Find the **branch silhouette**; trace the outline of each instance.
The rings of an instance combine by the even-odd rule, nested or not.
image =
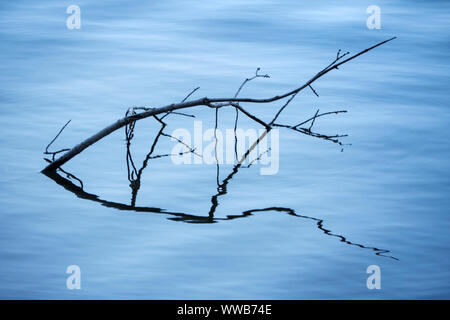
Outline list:
[[[239,97],[244,87],[250,82],[258,78],[269,78],[268,74],[259,74],[259,67],[253,76],[245,79],[231,98],[210,98],[206,97],[188,101],[191,96],[198,91],[199,87],[194,89],[180,102],[157,108],[151,108],[143,106],[128,109],[123,118],[108,126],[70,149],[66,148],[55,151],[49,151],[50,147],[66,128],[70,121],[65,124],[47,146],[43,154],[52,156],[44,159],[49,163],[42,171],[46,176],[80,198],[100,203],[104,206],[126,211],[153,213],[168,215],[170,220],[188,223],[214,223],[248,217],[261,212],[276,212],[283,213],[299,218],[315,221],[316,225],[325,235],[335,237],[345,244],[372,250],[377,255],[399,260],[387,254],[391,251],[352,242],[342,235],[336,234],[325,228],[323,219],[297,214],[294,209],[274,206],[266,208],[259,208],[244,211],[240,214],[223,217],[216,217],[216,212],[219,205],[219,197],[226,195],[229,183],[242,168],[249,168],[254,161],[245,166],[245,161],[256,147],[273,128],[285,128],[303,134],[335,143],[341,146],[345,145],[340,139],[348,135],[329,135],[317,132],[313,130],[317,120],[325,116],[341,114],[348,111],[341,110],[319,113],[318,109],[313,116],[303,121],[297,121],[292,125],[277,122],[281,114],[291,103],[300,92],[307,88],[311,90],[313,94],[319,97],[318,91],[311,85],[317,80],[332,70],[338,70],[340,66],[373,49],[395,39],[395,37],[377,44],[345,59],[349,54],[338,51],[334,60],[302,85],[286,93],[263,99]],[[178,111],[198,106],[205,106],[214,110],[215,114],[215,127],[214,136],[216,140],[215,151],[217,173],[216,177],[217,189],[210,199],[211,204],[207,215],[190,214],[182,212],[168,211],[160,208],[136,206],[138,193],[141,187],[141,180],[144,171],[152,160],[170,156],[173,154],[156,154],[157,146],[162,136],[177,141],[186,147],[186,151],[180,153],[192,153],[200,157],[193,148],[182,141],[164,132],[167,124],[164,120],[170,115],[190,117],[196,116]],[[131,200],[130,204],[119,203],[101,199],[97,195],[86,192],[84,188],[83,181],[74,175],[62,169],[63,165],[90,146],[121,127],[125,127],[127,176],[131,190]],[[220,168],[217,156],[217,137],[216,133],[219,119],[219,109],[223,107],[231,107],[235,109],[236,113],[234,125],[235,143],[235,156],[237,163],[224,179],[220,181]],[[136,122],[152,116],[161,126],[141,166],[137,167],[132,155],[132,143]],[[240,113],[266,129],[260,136],[239,159],[237,149],[237,138],[236,131]],[[281,101],[287,99],[277,110],[271,121],[264,121],[254,114],[246,110],[242,103],[257,104],[264,104]]]
[[[334,233],[330,230],[325,228],[323,219],[297,214],[294,209],[276,206],[264,208],[258,208],[244,211],[240,214],[234,215],[228,215],[224,217],[216,217],[215,214],[219,204],[219,197],[226,195],[228,192],[228,186],[231,181],[242,168],[249,168],[253,162],[248,165],[244,165],[244,163],[251,153],[265,137],[269,131],[264,131],[250,147],[245,152],[231,171],[221,182],[217,181],[217,188],[216,193],[211,196],[211,205],[207,215],[192,214],[174,211],[168,211],[161,208],[136,206],[136,199],[141,183],[142,174],[149,164],[150,160],[161,158],[157,156],[151,156],[155,151],[165,125],[162,125],[161,129],[155,137],[149,151],[144,160],[142,167],[138,170],[132,166],[127,166],[128,170],[128,177],[132,191],[131,204],[126,204],[102,199],[98,196],[85,191],[81,180],[76,178],[82,185],[78,186],[69,180],[76,176],[61,170],[67,177],[66,179],[56,171],[48,171],[43,173],[56,183],[75,195],[79,198],[99,203],[104,206],[124,211],[131,211],[145,213],[150,213],[168,215],[168,220],[187,223],[206,224],[222,222],[251,217],[256,213],[267,212],[275,212],[284,213],[294,217],[310,220],[314,221],[318,229],[322,231],[325,235],[335,237],[345,244],[358,247],[364,249],[372,250],[377,255],[397,260],[397,258],[389,255],[390,250],[364,245],[350,241],[342,235]],[[131,142],[127,146],[127,164],[129,160],[128,157],[132,157],[130,148]],[[192,148],[186,152],[194,152]],[[126,130],[126,134],[130,134],[129,130]],[[133,135],[129,135],[130,139],[132,139]]]
[[[302,85],[286,93],[267,98],[242,98],[238,96],[245,84],[255,78],[262,77],[268,77],[268,75],[259,75],[259,67],[257,70],[254,77],[246,79],[239,88],[234,97],[224,98],[212,98],[204,97],[199,99],[188,101],[187,100],[198,88],[194,89],[188,96],[180,102],[157,108],[139,107],[135,107],[133,111],[140,110],[143,112],[134,112],[106,127],[69,150],[59,150],[58,153],[66,152],[56,159],[54,153],[51,161],[42,171],[46,172],[57,169],[90,146],[111,133],[130,124],[142,119],[163,114],[162,118],[179,110],[199,106],[204,106],[217,109],[228,106],[234,107],[237,113],[240,112],[254,121],[268,129],[274,126],[284,127],[288,125],[274,123],[282,112],[297,95],[300,92],[306,88],[310,88],[314,94],[318,96],[317,91],[311,86],[314,82],[328,73],[333,70],[338,70],[340,66],[382,45],[395,39],[397,37],[393,37],[361,51],[354,55],[344,59],[349,53],[341,54],[341,50],[339,50],[334,60]],[[289,98],[287,102],[279,109],[274,118],[269,124],[265,122],[246,110],[240,103],[265,104],[285,99],[283,98]],[[340,143],[339,138],[344,137],[339,135],[329,136],[324,134],[314,133],[309,130],[303,130],[300,128],[296,127],[291,129],[303,134],[318,138],[325,139],[335,143]],[[59,136],[64,128],[62,129],[50,144]],[[191,116],[181,113],[177,113],[182,115]]]

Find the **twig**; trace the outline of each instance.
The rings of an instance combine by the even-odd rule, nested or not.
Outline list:
[[[316,96],[319,97],[319,96],[314,88],[310,85],[309,86],[309,87]]]
[[[332,114],[347,113],[347,110],[341,110],[337,111],[327,112],[320,114],[316,114],[315,116],[308,119],[292,127],[296,127],[295,128],[307,123],[316,118],[322,117],[323,116]]]
[[[198,90],[201,88],[199,87],[197,87],[191,91],[181,102],[185,102],[190,96]]]
[[[52,151],[48,151],[48,149],[60,135],[62,132],[71,121],[72,120],[68,120],[67,122],[60,130],[57,134],[46,147],[45,150],[44,154],[51,155],[52,155],[52,162],[54,161],[55,155],[62,152],[68,151],[71,149],[61,149],[57,151],[51,152]]]
[[[315,114],[313,118],[310,126],[308,130],[309,131],[311,131],[312,128],[319,112],[319,109],[318,109]]]

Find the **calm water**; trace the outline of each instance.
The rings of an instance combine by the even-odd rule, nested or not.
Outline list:
[[[368,30],[366,9],[372,1],[276,1],[129,1],[119,4],[115,1],[78,1],[81,11],[81,30],[68,30],[66,9],[72,1],[3,1],[0,5],[0,158],[0,298],[151,298],[193,299],[236,298],[309,299],[450,298],[450,228],[449,67],[449,3],[445,1],[376,1],[381,10],[382,30]],[[73,120],[52,147],[69,148],[124,115],[130,105],[160,106],[179,101],[196,86],[202,87],[195,96],[232,96],[243,79],[259,67],[272,78],[255,80],[244,89],[242,96],[267,97],[294,88],[330,62],[339,48],[353,53],[393,36],[399,38],[355,60],[316,82],[319,99],[310,91],[303,91],[282,115],[279,122],[294,124],[313,115],[318,107],[322,112],[345,109],[350,112],[316,121],[315,128],[321,132],[349,134],[344,152],[335,144],[281,129],[279,174],[262,176],[257,165],[233,171],[233,165],[221,166],[219,184],[225,179],[226,193],[217,189],[215,165],[174,165],[169,157],[151,159],[143,170],[134,210],[131,206],[132,191],[127,178],[125,130],[115,132],[65,165],[64,169],[83,180],[83,193],[75,180],[59,184],[39,172],[45,166],[42,151],[66,121]],[[138,170],[141,166],[160,127],[154,119],[138,121],[131,149]],[[82,290],[67,290],[65,272],[68,265],[79,265],[82,273]],[[381,290],[367,290],[367,266],[378,265],[381,269]],[[214,128],[214,110],[199,107],[192,111],[205,128]],[[167,134],[178,128],[193,129],[193,119],[174,115],[168,121]],[[219,116],[221,129],[233,127],[234,110],[222,109]],[[267,121],[279,105],[247,107]],[[155,154],[169,153],[174,143],[162,136]],[[240,127],[247,128],[256,126],[241,117]],[[207,218],[213,206],[215,224]]]

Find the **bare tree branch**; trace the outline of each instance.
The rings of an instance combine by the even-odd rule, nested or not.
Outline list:
[[[240,98],[236,96],[231,98],[208,98],[206,97],[190,101],[185,101],[178,103],[174,103],[163,107],[157,108],[136,107],[134,110],[143,110],[143,112],[130,114],[108,126],[98,132],[80,143],[49,164],[43,171],[55,170],[96,142],[118,129],[138,120],[161,114],[170,113],[176,110],[184,109],[199,106],[207,106],[213,108],[218,108],[228,106],[233,106],[250,118],[268,129],[272,126],[266,123],[257,117],[251,114],[241,107],[239,103],[243,102],[252,103],[268,103],[280,100],[295,95],[304,89],[311,86],[317,80],[329,72],[365,53],[386,43],[395,39],[397,37],[393,37],[366,49],[344,60],[341,59],[348,54],[341,55],[339,50],[334,61],[315,75],[305,83],[295,89],[283,94],[267,98]],[[323,138],[334,142],[332,137],[318,134],[302,132],[309,135]],[[248,81],[244,81],[237,93],[239,93],[242,88]],[[285,106],[277,113],[277,117],[285,108]],[[257,68],[254,78],[259,77]],[[300,132],[303,130],[296,128],[290,128]]]

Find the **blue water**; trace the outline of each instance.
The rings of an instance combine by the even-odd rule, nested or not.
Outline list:
[[[0,298],[67,299],[94,298],[177,299],[309,299],[450,298],[450,202],[449,93],[450,4],[446,1],[250,1],[73,1],[3,1],[0,5],[0,223]],[[252,75],[257,67],[271,79],[257,79],[243,89],[242,96],[267,97],[284,92],[301,84],[333,60],[338,49],[354,53],[395,35],[399,38],[360,57],[320,79],[314,86],[320,97],[305,89],[281,115],[279,122],[294,124],[313,115],[318,108],[323,112],[344,109],[350,112],[318,120],[314,128],[327,134],[346,133],[344,152],[335,144],[287,130],[280,130],[280,172],[269,176],[260,175],[258,165],[240,169],[226,184],[226,194],[218,195],[213,221],[207,219],[217,190],[215,165],[174,165],[168,156],[152,160],[143,172],[135,206],[152,210],[118,210],[118,204],[130,205],[131,194],[126,167],[126,148],[123,129],[111,134],[66,164],[64,169],[82,179],[84,192],[99,197],[79,196],[40,173],[45,147],[67,121],[71,122],[51,148],[69,148],[121,117],[130,106],[162,106],[182,100],[196,85],[202,87],[194,96],[223,97],[232,96],[244,78]],[[160,126],[154,119],[138,121],[132,145],[134,162],[140,167]],[[77,264],[81,270],[81,290],[66,289],[66,267]],[[374,3],[381,8],[381,30],[366,28],[366,8]],[[81,30],[68,30],[66,8],[73,3],[81,7]],[[381,290],[369,290],[366,285],[368,265],[378,265],[381,270]],[[193,119],[175,115],[168,117],[168,133],[178,128],[192,129]],[[214,111],[200,106],[191,112],[207,127],[214,128]],[[269,120],[281,103],[246,107],[263,119]],[[233,128],[234,109],[222,109],[219,115],[221,128]],[[160,138],[160,153],[169,153],[174,142]],[[221,166],[219,183],[233,171],[232,165]],[[245,128],[259,126],[241,117],[239,125]]]

